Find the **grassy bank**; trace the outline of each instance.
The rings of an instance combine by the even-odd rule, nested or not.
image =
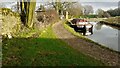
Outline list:
[[[104,23],[109,25],[116,26],[120,27],[120,16],[116,17],[112,17],[104,20]]]
[[[87,18],[87,20],[91,22],[95,22],[104,21],[104,18]]]
[[[91,18],[87,19],[88,21],[95,22],[101,22],[105,24],[114,26],[119,27],[120,25],[120,16],[115,17],[105,18]]]
[[[120,16],[116,16],[118,17],[112,17],[105,20],[106,22],[113,23],[120,24]]]
[[[65,43],[56,37],[52,30],[51,26],[50,26],[47,28],[39,34],[38,32],[36,35],[34,34],[36,36],[37,34],[37,37],[31,36],[32,37],[15,37],[11,39],[8,39],[4,38],[3,41],[2,46],[3,44],[2,52],[3,50],[3,60],[2,58],[3,62],[3,66],[77,66],[75,65],[82,66],[100,66],[105,65],[99,61],[96,60],[77,51],[70,47]]]

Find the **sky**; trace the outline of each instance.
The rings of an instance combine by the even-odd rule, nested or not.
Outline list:
[[[106,10],[113,9],[117,8],[118,6],[118,4],[119,0],[61,0],[64,1],[76,1],[82,3],[80,4],[84,6],[85,5],[91,5],[93,8],[96,13],[96,10],[100,8],[106,11]],[[0,2],[0,5],[6,2],[14,2],[18,0],[0,0],[1,4]],[[42,2],[43,3],[44,2],[48,2],[55,1],[57,0],[35,0],[38,2]],[[6,6],[9,7],[10,7],[11,4],[6,3]],[[37,6],[39,6],[39,3],[37,3]]]
[[[63,1],[73,1],[86,2],[118,2],[120,0],[60,0]],[[12,2],[19,1],[21,0],[0,0],[0,2]],[[55,1],[57,0],[35,0],[38,2],[46,2]]]
[[[118,2],[82,2],[80,3],[84,6],[85,5],[91,5],[96,13],[97,9],[104,9],[102,10],[106,11],[110,9],[113,9],[118,8]]]
[[[85,2],[119,2],[120,0],[78,0],[76,1]]]

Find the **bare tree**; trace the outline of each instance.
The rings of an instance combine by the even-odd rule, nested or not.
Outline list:
[[[19,12],[20,5],[18,1],[17,4],[17,12]]]
[[[93,9],[94,8],[90,5],[86,5],[82,7],[84,8],[83,11],[86,16],[87,15],[94,12]]]
[[[97,13],[98,17],[102,17],[100,18],[105,17],[110,17],[110,14],[107,12],[101,9],[98,9],[96,13]]]
[[[75,17],[76,16],[84,15],[83,14],[83,9],[80,3],[76,3],[72,5],[70,5],[67,9],[67,11],[70,13],[68,14]]]
[[[61,0],[58,0],[58,1],[50,3],[48,4],[51,5],[52,5],[55,10],[56,10],[59,15],[63,14],[64,9],[65,10],[71,5],[75,4],[77,2],[61,2]]]

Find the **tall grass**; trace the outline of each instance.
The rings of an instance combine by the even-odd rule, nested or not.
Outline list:
[[[118,17],[112,17],[105,20],[106,21],[109,23],[118,24],[120,24],[120,16],[116,16]]]

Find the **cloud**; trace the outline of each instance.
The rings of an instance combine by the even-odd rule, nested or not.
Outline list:
[[[72,1],[71,2],[75,1],[82,2],[119,2],[119,0],[60,0],[61,1],[68,1],[66,2],[70,1],[68,2]],[[54,2],[59,0],[37,0],[35,1],[40,2],[49,2],[54,1]],[[19,1],[21,0],[0,0],[0,2],[14,2]],[[34,1],[34,0],[33,0],[33,1]]]
[[[118,8],[118,3],[116,2],[82,2],[80,3],[84,6],[85,5],[91,5],[93,8],[95,13],[97,10],[98,9],[104,9],[102,10],[106,11],[110,9],[113,9]]]
[[[79,2],[119,2],[119,0],[79,0]]]

